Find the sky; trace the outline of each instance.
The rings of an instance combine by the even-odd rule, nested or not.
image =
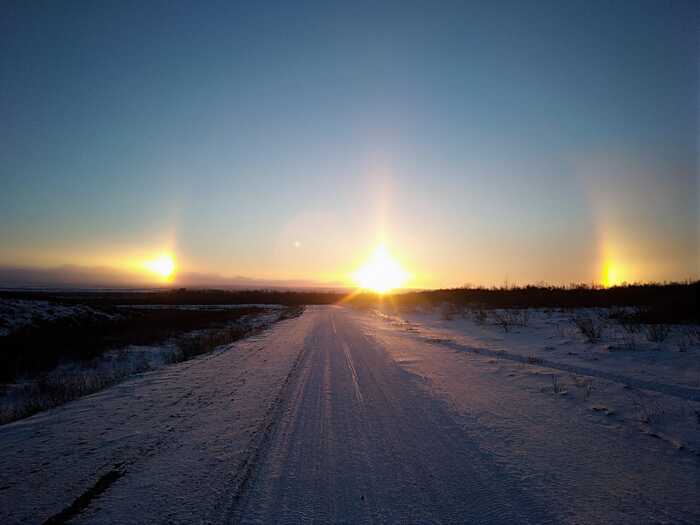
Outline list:
[[[608,283],[698,278],[700,237],[698,180],[699,4],[693,1],[449,2],[123,2],[4,2],[0,26],[0,266],[0,276],[43,272],[58,281],[71,275],[112,275],[115,283],[159,281],[147,263],[167,255],[176,264],[171,283],[208,283],[245,277],[253,282],[352,285],[354,272],[382,245],[405,273],[407,287],[589,282]]]

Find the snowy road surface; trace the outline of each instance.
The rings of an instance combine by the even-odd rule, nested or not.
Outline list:
[[[333,305],[308,308],[302,317],[279,323],[266,332],[221,351],[142,376],[54,410],[0,428],[0,523],[40,523],[54,517],[54,522],[99,523],[700,523],[700,458],[613,421],[577,414],[560,398],[507,385],[475,366],[480,356],[424,342],[368,314]]]

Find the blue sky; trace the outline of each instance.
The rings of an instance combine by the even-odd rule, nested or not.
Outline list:
[[[0,25],[0,178],[0,265],[49,267],[65,264],[122,268],[133,260],[165,251],[174,255],[182,271],[268,279],[342,282],[382,240],[413,276],[416,287],[471,283],[596,281],[609,263],[627,280],[677,279],[698,275],[698,5],[694,2],[592,2],[391,2],[237,4],[233,2],[20,2],[7,4]]]

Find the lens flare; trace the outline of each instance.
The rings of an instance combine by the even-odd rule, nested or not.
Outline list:
[[[384,293],[396,288],[400,288],[409,276],[391,256],[384,246],[380,245],[375,251],[368,261],[354,274],[354,278],[359,287],[379,293]]]

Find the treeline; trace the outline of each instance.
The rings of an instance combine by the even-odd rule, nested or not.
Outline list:
[[[178,288],[180,289],[149,291],[57,291],[53,292],[41,291],[10,291],[0,292],[0,297],[18,299],[45,300],[62,302],[68,304],[89,304],[103,307],[125,305],[189,305],[194,304],[205,305],[246,304],[297,306],[316,304],[332,304],[341,300],[347,294],[330,291],[300,291],[278,290],[240,290],[194,289]]]
[[[410,292],[381,298],[373,294],[359,294],[350,301],[353,305],[364,307],[374,305],[379,301],[403,309],[410,309],[422,306],[433,306],[443,303],[450,303],[459,307],[500,308],[569,308],[598,307],[602,308],[623,307],[636,307],[638,311],[638,321],[643,322],[670,323],[693,323],[700,322],[699,302],[700,292],[700,280],[695,282],[635,284],[605,288],[591,285],[500,287],[496,288],[470,287]]]

